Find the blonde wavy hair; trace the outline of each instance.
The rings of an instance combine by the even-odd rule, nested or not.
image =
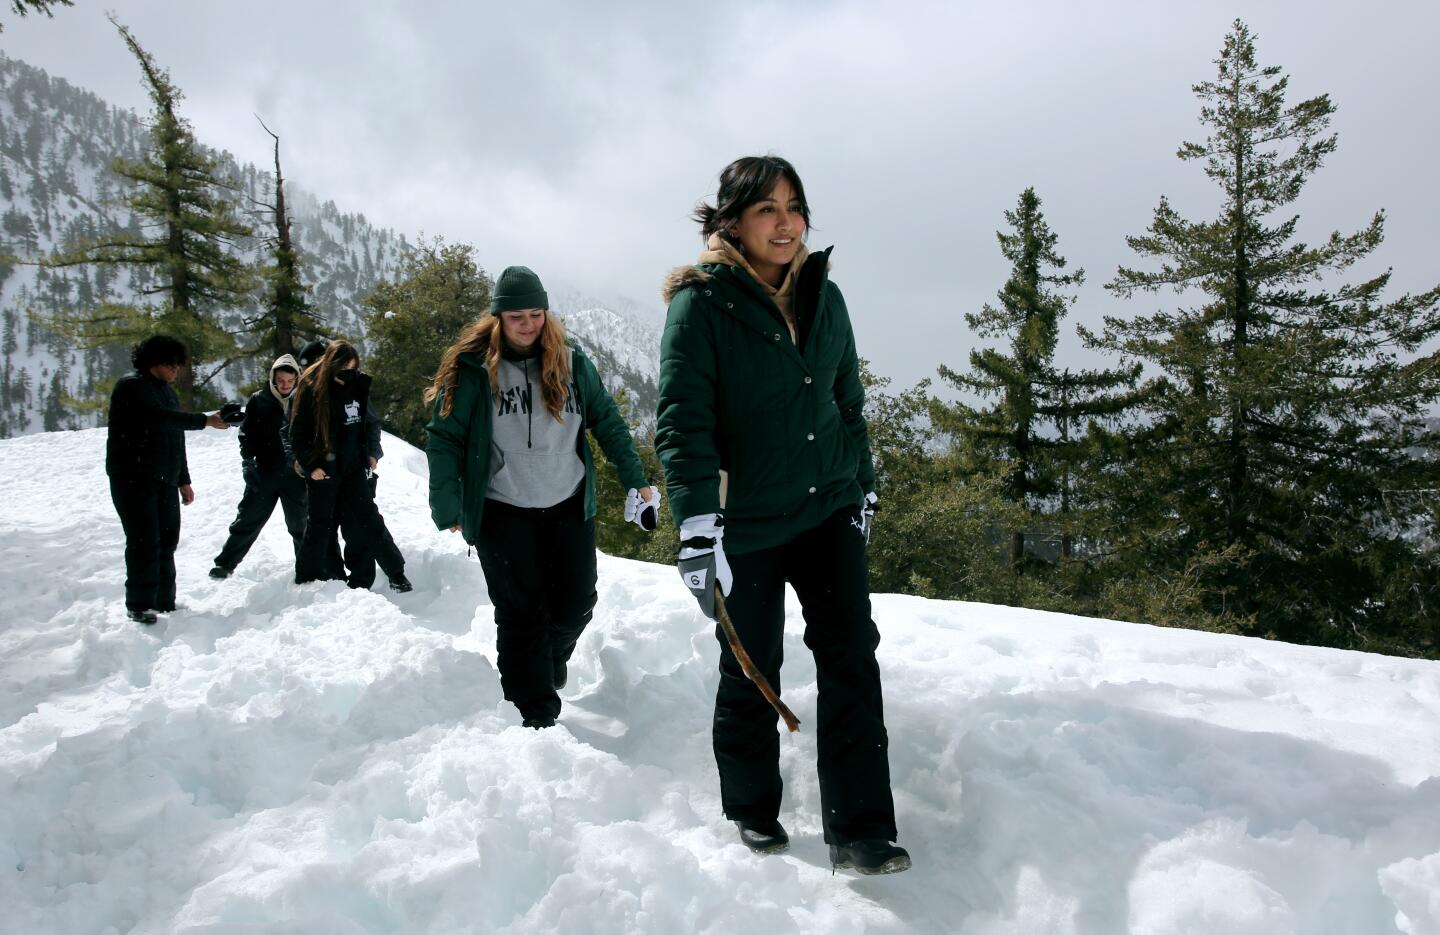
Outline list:
[[[460,356],[469,352],[483,352],[492,392],[498,397],[498,371],[504,344],[503,329],[498,315],[486,314],[463,330],[457,341],[445,351],[432,383],[424,392],[425,403],[433,405],[435,399],[443,394],[440,412],[441,417],[448,417],[452,410]],[[563,323],[547,309],[545,321],[540,333],[541,395],[545,410],[558,421],[563,421],[563,410],[569,391],[571,354]]]

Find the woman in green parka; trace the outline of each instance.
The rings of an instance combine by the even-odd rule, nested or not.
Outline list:
[[[853,329],[840,291],[828,278],[829,250],[810,255],[804,243],[811,215],[799,176],[789,162],[774,156],[739,158],[721,173],[716,205],[701,204],[696,215],[706,245],[696,264],[673,271],[663,290],[670,307],[662,341],[656,442],[674,515],[680,527],[682,576],[707,614],[714,616],[718,588],[742,644],[773,688],[780,690],[785,584],[791,584],[802,606],[806,644],[815,655],[818,689],[818,767],[823,831],[833,865],[875,875],[908,869],[911,857],[897,845],[876,647],[880,637],[871,616],[865,550],[876,501]],[[761,854],[786,850],[789,838],[778,820],[782,794],[775,712],[743,671],[718,627],[721,671],[712,732],[725,815],[737,824],[742,842]]]
[[[628,491],[624,517],[649,531],[654,528],[660,502],[658,489],[648,485],[628,429],[589,358],[567,340],[562,322],[548,313],[548,298],[538,277],[526,267],[508,267],[496,281],[490,313],[468,327],[446,352],[425,400],[434,406],[427,430],[430,508],[437,528],[459,532],[478,550],[496,618],[498,666],[504,697],[518,707],[525,727],[553,727],[561,707],[558,691],[567,681],[567,665],[579,637],[592,618],[596,595],[594,466],[584,432],[592,431]]]

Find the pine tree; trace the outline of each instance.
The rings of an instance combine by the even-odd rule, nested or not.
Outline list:
[[[444,350],[458,338],[460,331],[489,310],[491,282],[474,260],[474,248],[467,244],[447,244],[438,236],[428,242],[423,238],[404,256],[395,281],[382,283],[363,300],[368,337],[372,349],[364,367],[374,378],[371,396],[390,431],[417,446],[424,446],[424,425],[429,421],[430,409],[423,401],[423,391],[432,382]]]
[[[1405,532],[1424,507],[1403,491],[1420,491],[1427,468],[1408,451],[1425,433],[1419,417],[1440,391],[1437,355],[1420,356],[1440,330],[1440,288],[1383,303],[1389,272],[1355,283],[1324,286],[1373,252],[1382,242],[1384,212],[1354,234],[1335,233],[1317,247],[1295,241],[1297,217],[1282,214],[1337,145],[1327,132],[1334,107],[1325,94],[1288,107],[1282,69],[1257,65],[1253,33],[1238,19],[1225,39],[1216,80],[1195,85],[1207,139],[1179,147],[1179,159],[1201,162],[1222,195],[1218,217],[1197,223],[1181,217],[1162,196],[1147,234],[1127,238],[1132,250],[1159,268],[1120,268],[1107,289],[1124,298],[1171,289],[1200,304],[1131,319],[1109,317],[1094,345],[1148,361],[1165,379],[1148,406],[1164,443],[1146,449],[1124,481],[1147,515],[1135,515],[1129,543],[1138,561],[1153,569],[1197,568],[1207,612],[1243,620],[1245,631],[1299,641],[1381,646],[1414,639],[1417,620],[1395,618],[1385,593],[1399,566],[1417,562]]]
[[[957,598],[1004,603],[1023,603],[1018,585],[1028,586],[1029,580],[1005,573],[996,530],[1013,528],[1025,522],[1023,512],[1002,497],[997,480],[986,475],[966,475],[954,454],[936,449],[936,430],[929,418],[934,402],[927,379],[895,396],[887,392],[890,381],[871,372],[867,362],[860,361],[860,378],[866,394],[865,415],[880,505],[866,551],[872,591],[900,592],[935,598]]]
[[[23,17],[32,12],[42,13],[48,17],[54,18],[52,7],[62,6],[67,7],[73,6],[73,0],[10,0],[12,11],[19,16]],[[3,23],[0,23],[0,32],[4,31]]]
[[[159,305],[141,308],[108,304],[93,311],[61,314],[41,323],[77,340],[84,347],[130,343],[149,332],[164,331],[188,342],[193,362],[176,386],[186,406],[198,405],[203,388],[237,357],[235,337],[217,321],[217,312],[243,303],[254,284],[252,272],[232,251],[237,240],[251,236],[251,229],[235,217],[230,195],[234,186],[218,177],[219,163],[200,148],[189,125],[176,111],[181,93],[128,29],[110,18],[141,67],[154,107],[150,150],[138,163],[116,158],[112,169],[135,186],[126,203],[151,231],[121,231],[103,240],[77,245],[44,263],[55,268],[90,263],[127,265],[134,269],[155,270],[155,282],[143,288],[144,294],[163,297]]]
[[[65,404],[67,395],[65,387],[68,376],[68,368],[63,365],[53,373],[41,405],[42,413],[42,429],[47,432],[58,431],[67,427],[70,420]]]
[[[274,141],[274,161],[275,167],[274,204],[260,204],[270,212],[275,233],[264,240],[274,256],[274,264],[266,271],[269,288],[265,314],[246,324],[256,332],[256,353],[268,350],[272,358],[297,351],[297,338],[313,339],[321,336],[325,329],[306,297],[307,288],[300,277],[300,257],[291,232],[291,218],[286,206],[278,136],[261,121],[262,126]]]
[[[1011,232],[996,232],[1002,254],[1013,264],[1011,274],[998,294],[999,306],[985,305],[979,313],[966,313],[967,322],[983,339],[1008,338],[1010,351],[985,348],[971,351],[968,374],[941,366],[940,375],[955,387],[999,400],[985,409],[961,403],[933,403],[932,416],[937,428],[958,440],[968,473],[995,476],[1006,499],[1035,518],[1053,512],[1056,499],[1063,519],[1062,548],[1067,558],[1073,534],[1068,530],[1075,474],[1072,468],[1085,454],[1086,445],[1071,433],[1084,420],[1117,414],[1133,401],[1118,391],[1134,385],[1139,369],[1077,373],[1055,371],[1054,356],[1061,321],[1073,300],[1058,291],[1082,284],[1084,272],[1064,273],[1067,261],[1056,252],[1058,237],[1049,227],[1034,189],[1028,187],[1020,196],[1015,210],[1004,213]],[[1023,566],[1026,532],[1018,525],[1009,532],[1009,563],[1016,571]]]
[[[1138,408],[1152,390],[1151,384],[1139,386],[1142,369],[1138,363],[1114,369],[1073,371],[1068,368],[1049,372],[1036,386],[1036,412],[1054,426],[1056,434],[1048,444],[1056,498],[1055,511],[1060,530],[1060,559],[1065,562],[1073,558],[1077,535],[1084,531],[1092,543],[1106,540],[1109,515],[1103,481],[1122,456],[1128,436],[1124,430],[1116,431],[1114,425]]]

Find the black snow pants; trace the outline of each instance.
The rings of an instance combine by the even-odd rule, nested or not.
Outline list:
[[[524,509],[487,498],[477,546],[497,624],[497,661],[504,697],[516,705],[523,717],[557,717],[562,706],[554,682],[558,668],[568,662],[580,636],[593,617],[597,579],[594,520],[584,518],[584,490],[550,508]]]
[[[296,565],[296,583],[336,577],[327,559],[334,521],[337,516],[347,542],[363,543],[387,576],[393,578],[403,574],[404,559],[390,536],[376,507],[364,469],[358,467],[323,480],[306,479],[307,497],[306,527]]]
[[[305,529],[306,493],[304,481],[287,464],[270,471],[253,470],[247,473],[244,492],[224,545],[213,564],[232,571],[243,559],[272,515],[277,502],[281,505],[287,529],[292,539],[295,553],[298,558]]]
[[[345,578],[351,588],[369,588],[373,585],[376,575],[376,562],[364,540],[354,541],[347,536],[344,544],[343,557],[343,565],[349,571]],[[371,498],[374,502],[378,487],[378,473],[370,472],[368,479]],[[395,549],[394,542],[382,518],[380,532],[387,542],[386,549]],[[332,545],[327,548],[332,550],[327,562],[333,563],[336,537],[333,531],[331,538]],[[337,533],[339,528],[338,520],[334,528]]]
[[[818,687],[818,770],[824,840],[838,845],[861,839],[897,839],[888,767],[888,737],[884,722],[880,677],[875,655],[880,636],[871,616],[865,546],[857,507],[844,509],[780,546],[727,557],[733,573],[733,592],[725,597],[726,606],[744,648],[778,693],[781,687],[785,583],[789,581],[799,599],[805,624],[804,642],[814,655]],[[782,793],[776,713],[741,668],[718,625],[715,632],[721,646],[720,675],[713,726],[713,743],[721,784],[723,811],[729,819],[762,822],[778,818]]]
[[[110,477],[111,496],[125,535],[124,559],[126,568],[125,599],[127,609],[133,611],[168,611],[175,609],[176,591],[176,573],[174,556],[180,534],[180,505],[178,487],[151,480]]]

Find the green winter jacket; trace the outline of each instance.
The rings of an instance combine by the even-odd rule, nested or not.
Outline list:
[[[662,293],[670,305],[661,347],[656,449],[663,464],[672,513],[678,525],[691,516],[722,511],[725,518],[725,549],[735,554],[776,546],[821,523],[837,509],[859,505],[874,482],[853,331],[840,289],[828,280],[828,250],[809,256],[794,286],[798,344],[792,342],[779,310],[763,288],[740,267],[716,264],[682,267],[671,274]],[[728,472],[726,503],[721,510],[719,471]]]
[[[460,355],[454,402],[449,416],[440,416],[445,392],[437,394],[427,430],[426,450],[429,466],[429,499],[433,521],[439,530],[459,524],[466,542],[474,545],[478,538],[490,473],[491,429],[494,401],[483,354],[473,352]],[[573,385],[578,392],[583,424],[577,440],[577,452],[583,460],[585,472],[584,518],[591,519],[596,513],[593,461],[584,430],[592,432],[609,460],[615,465],[623,487],[638,489],[648,485],[629,431],[593,365],[578,347],[572,345],[571,369]]]

